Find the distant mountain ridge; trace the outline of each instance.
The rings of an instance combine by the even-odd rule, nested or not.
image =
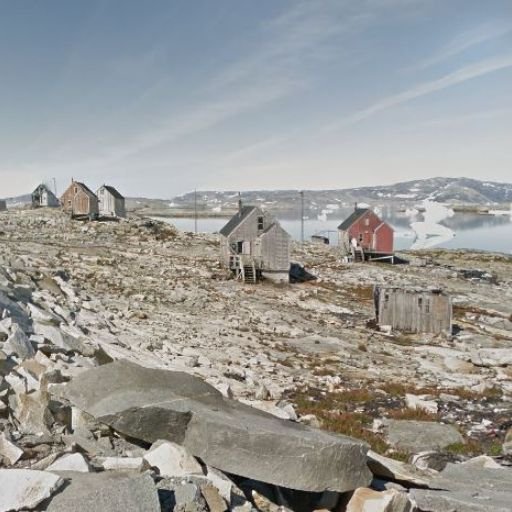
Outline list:
[[[356,202],[364,202],[372,204],[401,204],[406,206],[416,204],[426,199],[432,200],[452,205],[489,205],[512,203],[512,183],[504,183],[464,178],[450,178],[436,177],[427,179],[402,182],[390,185],[324,190],[304,190],[308,210],[318,211],[330,206],[346,206]],[[245,203],[258,204],[274,210],[288,210],[297,208],[298,190],[255,190],[242,192],[242,198]],[[151,208],[166,209],[191,209],[195,203],[194,191],[171,199],[127,198],[128,208],[136,209]],[[200,210],[229,210],[237,207],[238,191],[197,191],[198,202]],[[32,197],[29,194],[6,199],[8,206],[29,204]]]
[[[464,178],[447,178],[438,177],[421,180],[415,180],[388,185],[328,190],[304,190],[308,204],[320,206],[342,204],[347,205],[353,202],[363,202],[383,204],[389,203],[416,204],[426,199],[456,205],[464,204],[471,205],[481,205],[502,204],[512,202],[512,183],[503,183]],[[263,203],[267,206],[281,204],[297,203],[298,190],[279,190],[271,191],[261,190],[259,191],[245,191],[241,194],[244,201],[253,204]],[[208,206],[235,207],[238,199],[238,191],[201,191],[196,193],[202,204],[206,203]],[[176,207],[183,207],[190,206],[194,201],[194,193],[188,193],[172,199],[172,204]]]

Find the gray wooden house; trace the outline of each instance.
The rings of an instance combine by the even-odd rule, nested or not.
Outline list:
[[[61,205],[59,200],[46,184],[41,184],[32,192],[32,208],[49,207],[58,207]]]
[[[451,297],[442,290],[434,288],[425,289],[406,287],[377,286],[374,290],[374,297],[376,318],[379,326],[389,326],[393,329],[405,333],[415,333],[452,334],[452,308]]]
[[[7,205],[5,200],[0,199],[0,212],[2,211],[6,211],[7,209]]]
[[[221,230],[221,259],[224,266],[230,269],[241,279],[247,282],[255,282],[260,278],[265,278],[277,282],[289,282],[290,260],[290,236],[273,216],[258,207],[252,206],[243,206],[240,201],[239,210]]]
[[[114,187],[107,185],[103,185],[98,190],[96,194],[98,198],[99,208],[99,214],[101,217],[118,218],[126,218],[125,199]]]

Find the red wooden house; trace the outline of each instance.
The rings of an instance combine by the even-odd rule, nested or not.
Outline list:
[[[374,211],[369,208],[356,208],[353,213],[338,227],[340,238],[340,244],[347,254],[361,253],[361,248],[363,253],[370,253],[373,255],[389,255],[393,254],[394,231],[392,227],[378,216]]]

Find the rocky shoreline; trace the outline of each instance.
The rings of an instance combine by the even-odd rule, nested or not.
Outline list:
[[[512,461],[512,259],[504,255],[459,251],[438,251],[406,255],[411,265],[342,264],[332,248],[311,244],[293,246],[293,258],[319,278],[314,282],[286,286],[241,284],[219,267],[217,236],[180,233],[170,225],[134,216],[118,223],[75,223],[58,211],[18,210],[0,214],[0,486],[0,510],[238,510],[300,510],[375,511],[511,510]],[[441,286],[453,295],[455,331],[451,338],[379,332],[373,324],[372,288],[375,284]]]

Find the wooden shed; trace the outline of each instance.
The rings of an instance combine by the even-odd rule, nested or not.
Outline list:
[[[406,287],[399,287],[377,286],[374,290],[374,298],[376,319],[379,326],[389,326],[393,329],[405,333],[415,333],[452,334],[452,308],[451,297],[441,289],[433,288],[425,289]]]
[[[99,214],[101,217],[118,218],[126,218],[125,199],[114,187],[107,185],[103,185],[98,189],[97,194],[99,209]]]
[[[284,230],[276,219],[267,212],[255,206],[242,206],[240,201],[239,210],[221,230],[221,259],[224,266],[230,269],[241,279],[248,282],[256,282],[261,276],[276,282],[289,282],[290,260],[290,235]]]
[[[49,207],[58,207],[61,205],[59,200],[46,184],[41,184],[32,192],[32,208]]]
[[[352,255],[354,260],[377,259],[381,257],[391,256],[393,253],[394,239],[394,230],[388,223],[384,221],[370,208],[358,208],[356,204],[354,212],[342,223],[338,226],[340,245],[344,255]]]
[[[71,184],[61,197],[60,200],[64,211],[74,217],[82,217],[92,219],[97,218],[99,213],[97,196],[83,183],[72,180]]]

